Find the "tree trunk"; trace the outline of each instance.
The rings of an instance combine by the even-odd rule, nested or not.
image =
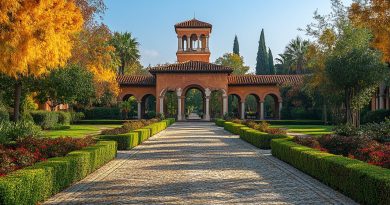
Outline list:
[[[15,88],[14,104],[14,109],[13,118],[15,122],[19,121],[20,117],[20,109],[21,95],[22,85],[21,81],[17,80],[16,80],[15,84]]]

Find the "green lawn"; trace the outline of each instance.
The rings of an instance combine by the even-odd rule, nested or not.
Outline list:
[[[119,127],[122,125],[89,125],[85,124],[87,125],[73,125],[69,126],[72,128],[65,130],[54,130],[44,131],[44,136],[49,137],[55,138],[64,136],[68,136],[78,138],[84,137],[88,135],[94,135],[99,134],[101,130],[105,129],[109,129]]]
[[[332,130],[333,126],[325,125],[274,125],[270,127],[279,128],[286,128],[288,133],[289,132],[295,133],[299,133],[316,136],[327,134],[333,133],[332,132]]]

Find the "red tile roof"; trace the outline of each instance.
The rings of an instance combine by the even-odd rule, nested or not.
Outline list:
[[[152,86],[156,85],[156,81],[154,76],[148,75],[119,75],[118,77],[117,75],[117,80],[120,85],[133,85],[148,86]]]
[[[149,72],[153,74],[158,73],[230,73],[234,70],[232,68],[224,66],[214,64],[200,61],[187,61],[185,62],[155,67],[149,69]]]
[[[274,84],[290,84],[295,85],[303,82],[304,76],[305,75],[231,75],[229,76],[228,77],[228,84],[231,85],[255,85]]]
[[[198,20],[194,18],[194,19],[189,20],[175,24],[175,29],[178,28],[210,28],[211,30],[212,26],[212,25],[208,23],[201,21]]]

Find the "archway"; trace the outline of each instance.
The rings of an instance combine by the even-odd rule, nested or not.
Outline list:
[[[280,118],[279,113],[279,108],[278,97],[274,94],[269,94],[265,96],[264,101],[264,117],[267,119],[278,119]]]
[[[186,89],[185,93],[184,106],[184,110],[185,118],[188,120],[198,120],[203,119],[203,118],[205,114],[205,98],[204,93],[202,89],[196,86],[195,87],[191,87],[187,89]]]
[[[254,94],[250,94],[246,96],[245,103],[245,118],[248,119],[257,119],[259,118],[260,108],[259,101],[260,101],[258,96]]]
[[[228,97],[228,112],[230,117],[239,118],[240,118],[241,114],[240,115],[241,105],[241,99],[238,95],[234,94],[230,94]]]
[[[210,115],[211,119],[222,118],[223,116],[223,92],[220,90],[215,90],[211,92],[210,97]]]
[[[142,117],[146,119],[150,119],[156,117],[156,97],[151,94],[146,94],[142,99],[141,109]]]
[[[122,98],[122,102],[120,102],[119,106],[121,110],[122,118],[125,119],[134,119],[138,117],[138,105],[137,100],[135,96],[131,94],[127,94]]]
[[[175,91],[167,91],[164,96],[164,114],[166,117],[173,118],[177,118],[177,117],[178,111],[177,113],[178,107],[178,99],[177,95]]]

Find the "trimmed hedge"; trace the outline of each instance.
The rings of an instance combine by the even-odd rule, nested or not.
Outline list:
[[[240,133],[240,138],[249,143],[261,149],[269,149],[271,148],[270,144],[272,139],[286,138],[288,136],[286,135],[278,135],[270,134],[263,132],[257,131],[259,130],[252,129],[248,127],[242,127]]]
[[[130,120],[110,120],[102,119],[100,120],[81,120],[75,123],[75,124],[86,125],[119,125],[123,124],[128,121]]]
[[[379,109],[381,110],[371,111],[367,112],[362,118],[362,122],[365,123],[379,123],[385,121],[386,118],[390,118],[390,110],[389,110]]]
[[[266,122],[272,125],[324,125],[324,122],[320,120],[266,120]],[[256,120],[256,122],[260,122],[263,120]]]
[[[118,150],[129,150],[137,146],[146,140],[150,137],[162,131],[175,122],[175,119],[171,118],[155,123],[152,124],[125,134],[113,135],[104,135],[100,137],[100,139],[107,140],[113,140],[117,142],[118,144]]]
[[[226,121],[222,119],[216,119],[215,122],[216,125],[220,127],[224,127],[224,124]]]
[[[71,121],[71,119],[72,117],[70,112],[65,112],[61,111],[56,113],[58,113],[58,123],[64,125],[70,125]]]
[[[47,161],[41,162],[34,165],[14,172],[4,177],[0,177],[0,204],[13,204],[17,205],[32,204],[36,204],[43,201],[53,195],[59,192],[69,186],[73,183],[82,179],[95,170],[114,158],[116,155],[116,142],[100,141],[96,145],[88,147],[78,151],[70,152],[67,156],[48,159]]]
[[[32,118],[33,116],[34,123],[42,127],[42,129],[49,129],[56,126],[58,124],[59,120],[59,116],[58,112],[42,111],[35,111],[31,112],[31,114]]]
[[[111,108],[105,107],[93,107],[95,108],[85,109],[87,110],[82,110],[85,115],[85,119],[121,119],[121,113],[119,108],[115,107]]]
[[[356,201],[363,204],[389,204],[390,200],[390,170],[365,163],[361,161],[348,158],[324,152],[300,145],[293,142],[289,139],[275,139],[271,141],[272,155],[290,164],[300,170],[316,178],[324,183],[350,197]]]
[[[227,122],[223,120],[216,120],[215,123],[219,126],[223,126],[225,130],[226,130],[234,134],[239,135],[241,139],[261,149],[269,149],[271,148],[270,144],[272,139],[285,138],[289,137],[286,135],[278,135],[270,134],[253,129],[241,124],[237,124],[232,122]]]

